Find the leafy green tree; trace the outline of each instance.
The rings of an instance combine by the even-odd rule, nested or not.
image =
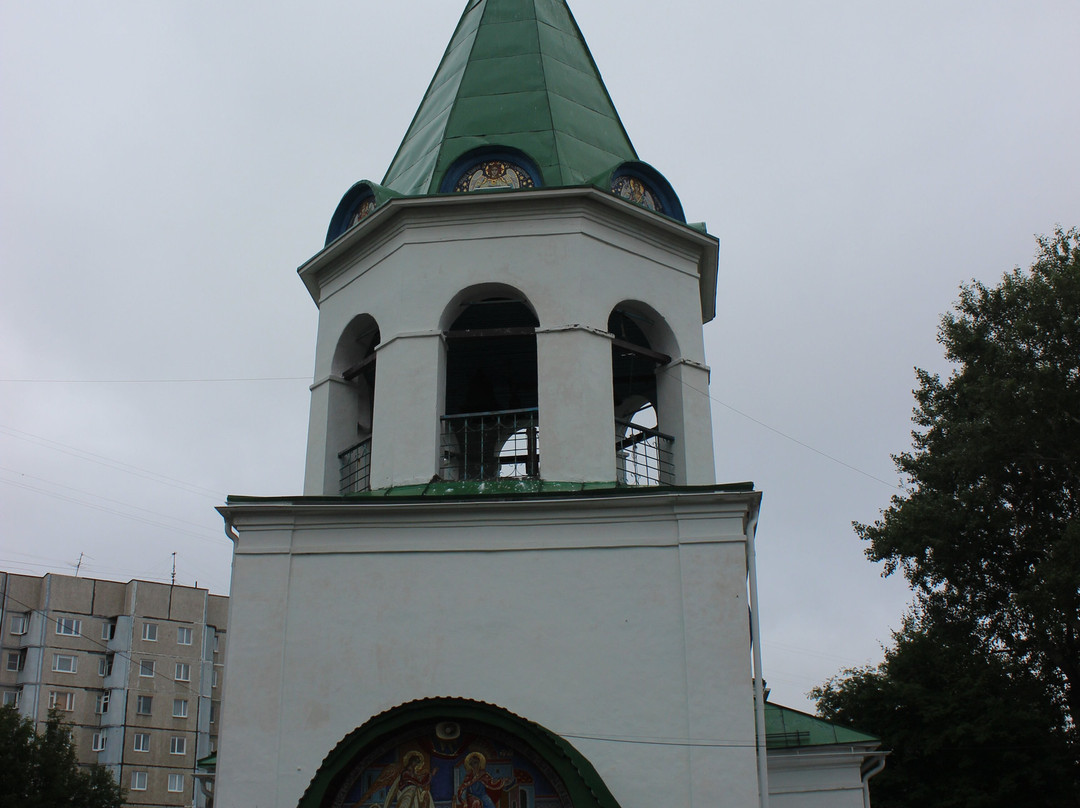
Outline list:
[[[995,288],[976,282],[964,287],[954,311],[943,318],[938,337],[955,369],[947,379],[918,369],[912,450],[893,457],[906,485],[874,524],[855,524],[870,559],[884,563],[885,576],[901,570],[915,591],[915,607],[880,666],[845,671],[812,693],[823,716],[878,734],[893,753],[884,771],[870,782],[876,807],[932,806],[1003,807],[1080,805],[1080,486],[1080,231],[1059,229],[1042,239],[1030,270],[1014,269]]]
[[[1061,707],[1076,750],[1080,750],[1077,723],[1080,718],[1080,230],[1058,228],[1052,237],[1040,237],[1037,257],[1029,271],[1013,270],[994,288],[977,282],[963,288],[954,312],[944,316],[938,336],[947,358],[957,366],[947,380],[918,369],[912,450],[893,458],[907,485],[875,524],[855,526],[868,545],[867,557],[884,562],[886,576],[900,568],[915,590],[919,609],[928,616],[947,615],[973,627],[983,644],[1038,677]]]
[[[1007,655],[988,651],[971,627],[957,622],[910,617],[879,666],[845,671],[811,693],[822,717],[877,734],[890,754],[884,770],[870,781],[874,808],[1017,808],[1071,808],[1079,802],[1074,765],[1062,725],[1062,714],[1041,681],[1024,667],[1015,665]]]
[[[78,764],[69,727],[62,723],[58,713],[51,710],[42,734],[35,733],[32,722],[22,718],[14,707],[6,706],[0,708],[0,805],[24,808],[120,808],[124,801],[124,791],[101,766],[82,767]]]

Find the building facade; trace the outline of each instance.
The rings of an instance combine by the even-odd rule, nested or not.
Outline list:
[[[196,588],[135,580],[125,583],[51,574],[38,577],[0,572],[0,602],[2,610],[2,667],[0,681],[4,704],[14,705],[40,729],[54,707],[72,727],[79,761],[107,766],[128,793],[128,806],[205,806],[206,798],[195,781],[196,761],[216,750],[224,681],[224,659],[228,598]]]
[[[220,510],[235,546],[229,615],[231,688],[216,773],[219,805],[285,808],[686,808],[767,806],[769,797],[766,709],[758,642],[754,540],[761,495],[750,483],[717,484],[702,325],[715,315],[719,242],[703,225],[688,224],[674,187],[636,153],[564,0],[470,0],[395,158],[380,183],[362,179],[346,193],[332,216],[324,247],[298,270],[319,312],[303,495],[276,498],[232,496]],[[785,781],[781,805],[792,802],[797,775]]]

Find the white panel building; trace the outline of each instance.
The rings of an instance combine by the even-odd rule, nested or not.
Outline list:
[[[198,588],[135,580],[126,583],[53,574],[31,576],[0,572],[0,687],[4,704],[15,707],[41,731],[52,708],[71,729],[79,762],[105,765],[127,792],[127,805],[137,808],[207,805],[207,798],[196,782],[196,762],[216,749],[224,678],[224,660],[228,598]]]

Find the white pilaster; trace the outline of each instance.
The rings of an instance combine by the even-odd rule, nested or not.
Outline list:
[[[577,325],[538,330],[537,337],[541,474],[544,479],[562,481],[615,481],[615,472],[611,344],[610,335]]]

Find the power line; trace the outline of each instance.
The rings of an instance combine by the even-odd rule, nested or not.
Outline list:
[[[0,424],[0,433],[27,442],[36,444],[73,457],[92,462],[138,477],[183,490],[187,492],[212,498],[216,503],[225,499],[222,493],[201,486],[126,463],[122,461],[75,447],[47,438]]]
[[[12,469],[0,466],[0,471],[17,475],[86,496],[162,518],[167,519],[204,530],[207,528],[202,524],[193,522],[156,511],[133,505],[122,501],[116,500],[49,480]],[[41,493],[50,493],[42,489],[30,488]]]
[[[681,381],[685,387],[702,395],[740,416],[816,454],[859,474],[893,489],[902,490],[902,486],[887,481],[861,469],[813,446],[744,412],[685,381]]]
[[[64,501],[115,515],[148,525],[184,534],[202,541],[217,543],[209,537],[211,533],[208,529],[205,535],[169,524],[158,522],[112,508],[92,503],[17,481],[0,479],[0,483],[32,491]]]
[[[170,378],[148,379],[48,379],[14,378],[0,379],[0,383],[41,384],[176,384],[199,383],[218,383],[310,381],[311,376],[299,377],[229,377],[207,378]]]

